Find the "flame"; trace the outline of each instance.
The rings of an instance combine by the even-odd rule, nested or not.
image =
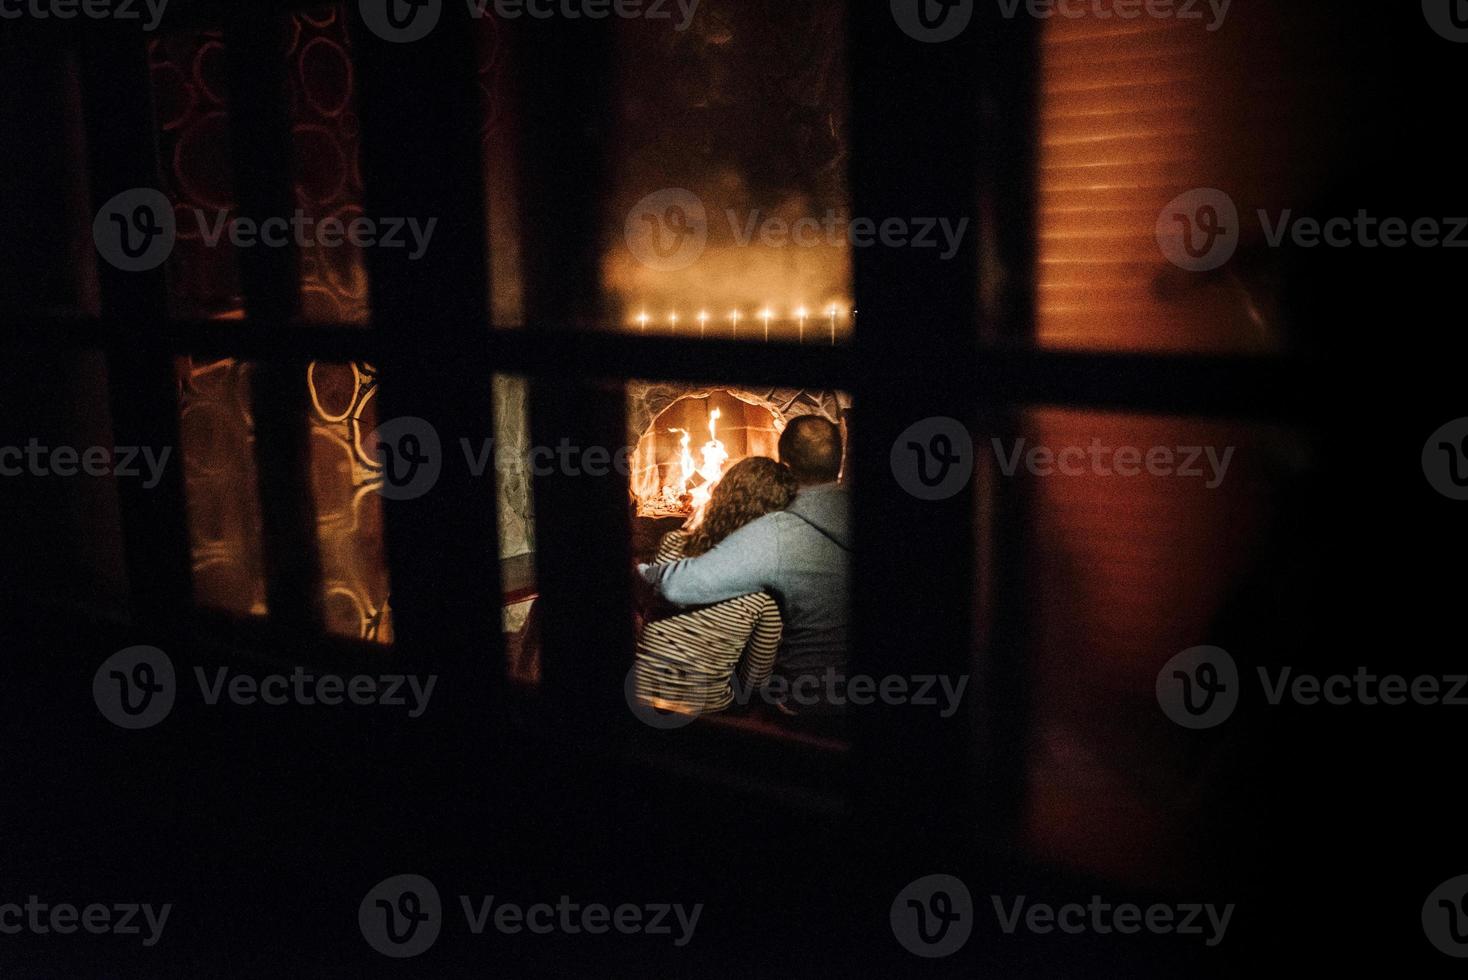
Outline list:
[[[727,447],[717,436],[717,425],[722,410],[714,409],[709,412],[709,439],[700,449],[701,463],[696,463],[691,448],[691,435],[686,430],[670,427],[669,432],[680,433],[679,468],[677,481],[662,488],[662,496],[667,503],[681,502],[684,496],[690,497],[692,513],[687,526],[694,527],[701,522],[704,511],[711,497],[712,490],[722,477],[724,464],[730,459]],[[690,491],[689,486],[696,475],[703,481]]]
[[[670,428],[669,431],[675,433],[681,433],[680,446],[680,480],[675,486],[680,492],[686,492],[687,485],[696,471],[692,455],[689,448],[691,441],[690,434],[685,430],[678,428]]]

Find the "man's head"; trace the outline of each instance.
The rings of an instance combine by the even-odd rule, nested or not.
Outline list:
[[[842,460],[842,442],[840,430],[836,425],[819,416],[807,415],[795,418],[789,422],[780,436],[778,446],[780,461],[788,466],[802,486],[833,482],[839,477]]]

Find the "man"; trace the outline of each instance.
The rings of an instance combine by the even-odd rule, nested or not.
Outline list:
[[[843,456],[840,428],[819,416],[802,416],[790,421],[778,441],[779,460],[791,469],[801,487],[787,510],[768,514],[737,530],[704,555],[668,564],[638,566],[640,574],[661,597],[676,605],[703,605],[764,591],[774,596],[784,620],[784,632],[774,673],[790,686],[784,701],[788,712],[822,718],[840,710],[830,702],[829,678],[835,677],[837,692],[844,688],[847,648],[850,539],[848,494],[838,482]]]

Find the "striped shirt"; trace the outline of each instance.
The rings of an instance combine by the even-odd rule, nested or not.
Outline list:
[[[639,640],[636,661],[636,690],[639,698],[665,708],[699,715],[728,709],[734,698],[733,678],[737,670],[741,691],[752,691],[765,683],[771,673],[782,634],[782,620],[774,599],[762,591],[691,609],[647,623]],[[688,533],[680,530],[664,535],[654,564],[672,563],[683,558]]]

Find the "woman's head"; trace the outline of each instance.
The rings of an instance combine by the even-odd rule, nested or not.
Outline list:
[[[785,508],[793,499],[798,488],[798,481],[787,466],[765,457],[749,457],[731,466],[713,489],[701,523],[690,532],[684,554],[691,556],[705,553],[734,531],[761,516]]]

